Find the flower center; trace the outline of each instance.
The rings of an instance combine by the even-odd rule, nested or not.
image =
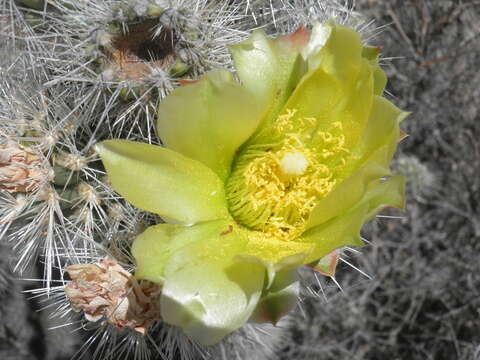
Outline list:
[[[316,127],[316,118],[295,118],[296,111],[287,110],[286,114],[279,116],[272,128],[272,143],[250,145],[240,154],[226,185],[227,198],[231,214],[237,222],[251,229],[259,231],[261,236],[288,241],[294,239],[303,233],[310,214],[319,201],[331,191],[336,183],[335,174],[345,163],[345,157],[349,152],[344,147],[344,137],[333,132],[319,132]],[[341,132],[341,124],[334,127]]]

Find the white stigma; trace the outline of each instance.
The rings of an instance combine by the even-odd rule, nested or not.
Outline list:
[[[284,174],[291,175],[301,175],[305,172],[309,165],[308,161],[303,154],[299,152],[293,153],[286,153],[280,161],[280,166],[281,170]]]

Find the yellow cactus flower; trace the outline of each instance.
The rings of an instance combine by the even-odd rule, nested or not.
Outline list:
[[[230,47],[239,81],[228,71],[213,71],[198,81],[176,89],[159,105],[157,128],[165,147],[119,140],[105,141],[97,146],[113,187],[133,205],[161,216],[165,223],[150,227],[135,240],[132,251],[137,263],[135,277],[156,282],[162,286],[161,315],[165,322],[182,327],[189,336],[205,344],[212,344],[248,321],[276,321],[295,304],[296,289],[295,268],[307,264],[313,265],[338,248],[363,245],[359,235],[360,228],[384,206],[403,206],[404,177],[391,175],[389,165],[401,135],[398,124],[407,115],[382,96],[387,79],[379,66],[377,49],[363,46],[359,34],[350,28],[330,22],[315,25],[311,32],[301,29],[292,35],[271,39],[262,31],[255,31],[248,40]]]

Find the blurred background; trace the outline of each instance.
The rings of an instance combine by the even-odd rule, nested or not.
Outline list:
[[[388,211],[364,228],[363,236],[371,243],[358,254],[349,254],[348,261],[367,275],[351,270],[348,263],[340,263],[336,276],[342,290],[332,281],[312,278],[311,273],[302,274],[305,284],[299,308],[279,325],[278,336],[271,336],[271,359],[311,359],[418,360],[422,359],[453,360],[480,359],[480,80],[480,0],[357,0],[355,9],[367,19],[373,19],[378,35],[369,43],[383,47],[384,67],[390,80],[387,88],[393,103],[413,113],[403,124],[403,130],[409,135],[399,146],[394,168],[408,177],[407,205],[404,212]],[[69,359],[84,341],[81,332],[71,333],[69,329],[48,330],[60,324],[50,318],[48,311],[37,311],[44,305],[23,290],[34,288],[37,284],[24,280],[14,280],[7,267],[9,250],[4,244],[0,247],[0,360],[36,359],[41,360]],[[262,359],[266,356],[253,346],[247,355],[222,354],[223,359]],[[25,278],[37,278],[37,269],[33,269]],[[94,355],[87,353],[83,358],[90,359]]]

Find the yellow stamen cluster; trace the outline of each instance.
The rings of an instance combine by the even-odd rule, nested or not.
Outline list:
[[[344,146],[345,141],[341,123],[334,123],[329,131],[317,131],[317,119],[296,117],[297,110],[288,110],[277,118],[272,130],[272,137],[274,141],[270,144],[250,145],[240,157],[227,183],[227,197],[232,215],[241,224],[259,232],[262,237],[288,241],[298,237],[305,230],[305,226],[310,214],[320,199],[324,198],[336,185],[335,172],[345,164],[349,152]]]

